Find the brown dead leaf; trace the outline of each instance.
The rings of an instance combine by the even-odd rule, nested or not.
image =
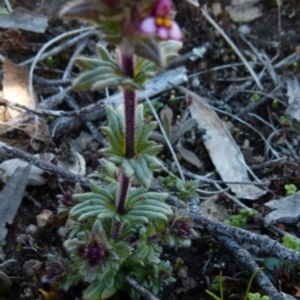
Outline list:
[[[7,58],[5,58],[3,65],[3,98],[13,104],[16,103],[27,107],[34,108],[37,102],[37,98],[31,99],[28,87],[29,82],[29,78],[28,71],[27,67],[15,65],[12,61]],[[28,135],[36,139],[44,141],[48,139],[50,135],[49,133],[47,124],[43,117],[37,117],[36,115],[29,118],[26,123],[25,128],[22,128]],[[8,108],[7,110],[12,118],[15,119],[25,110]],[[6,124],[7,126],[5,130],[18,127],[19,129],[22,125],[18,119],[15,123],[10,120],[10,125]]]
[[[5,58],[3,65],[4,76],[3,77],[3,96],[6,100],[14,102],[29,107],[34,107],[36,103],[32,103],[29,93],[28,88],[28,83],[29,79],[27,67],[15,65],[9,58]],[[20,112],[14,109],[8,108],[8,110],[12,118],[14,118],[20,114]]]
[[[247,165],[240,149],[224,124],[213,110],[209,106],[203,98],[183,87],[177,87],[188,96],[186,97],[192,99],[191,104],[189,107],[192,118],[197,120],[199,130],[205,130],[204,140],[203,141],[212,161],[221,177],[226,182],[241,182],[240,184],[227,184],[236,195],[237,197],[252,200],[258,199],[267,192],[251,184],[243,184],[242,182],[250,182],[248,174],[251,171]]]

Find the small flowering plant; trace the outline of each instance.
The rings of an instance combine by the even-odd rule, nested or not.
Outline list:
[[[156,126],[156,122],[144,123],[143,105],[138,105],[137,94],[143,87],[146,80],[152,77],[158,69],[164,66],[166,61],[174,57],[181,45],[182,33],[177,23],[171,18],[172,8],[171,0],[78,0],[69,3],[61,11],[61,17],[79,18],[91,21],[96,25],[103,40],[118,47],[118,60],[113,57],[103,44],[97,46],[98,54],[97,58],[78,57],[75,62],[83,71],[73,82],[73,89],[102,89],[108,87],[120,88],[123,96],[123,104],[116,108],[107,105],[108,125],[102,128],[109,142],[108,147],[102,151],[107,158],[102,159],[102,170],[93,176],[101,180],[101,184],[93,183],[90,187],[91,191],[85,193],[78,187],[60,197],[59,212],[68,215],[70,224],[68,236],[64,243],[69,257],[63,259],[59,254],[51,255],[47,264],[45,280],[59,284],[62,289],[67,289],[81,281],[88,285],[83,294],[83,300],[108,299],[120,289],[129,291],[131,299],[139,299],[139,294],[128,286],[125,279],[128,275],[156,295],[162,290],[164,285],[174,282],[170,261],[161,261],[162,245],[185,247],[190,245],[190,238],[196,236],[186,211],[176,211],[164,202],[168,194],[149,191],[153,172],[160,169],[162,165],[156,156],[162,147],[147,138]]]

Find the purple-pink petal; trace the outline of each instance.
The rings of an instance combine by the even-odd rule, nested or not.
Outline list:
[[[162,39],[160,40],[167,40],[169,37],[169,29],[165,27],[159,27],[157,31],[158,36]]]
[[[154,7],[154,15],[157,17],[166,17],[170,14],[172,6],[172,4],[170,0],[157,0]]]
[[[155,18],[151,16],[146,18],[140,23],[140,29],[143,33],[148,34],[152,34],[156,33],[157,29],[156,23],[155,22]]]
[[[172,23],[171,27],[169,31],[169,35],[170,39],[177,40],[181,40],[182,38],[182,33],[178,24],[174,21],[172,21]]]

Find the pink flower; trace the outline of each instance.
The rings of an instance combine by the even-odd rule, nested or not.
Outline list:
[[[150,16],[144,18],[140,24],[140,30],[145,34],[157,34],[161,40],[173,39],[174,40],[181,40],[182,34],[178,24],[169,17],[172,7],[170,0],[157,0],[154,5]]]

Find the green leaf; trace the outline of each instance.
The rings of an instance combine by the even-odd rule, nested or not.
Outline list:
[[[96,198],[102,199],[101,195],[98,195],[100,194],[89,192],[91,193],[78,194],[74,194],[72,197],[75,201],[80,202],[81,202],[92,199],[98,199]]]
[[[138,159],[130,159],[130,163],[133,168],[135,172],[135,175],[138,180],[143,187],[148,188],[150,187],[152,179],[152,174],[151,170],[149,170],[148,166],[144,158],[142,157]]]
[[[101,209],[99,210],[94,210],[84,213],[79,216],[78,221],[83,221],[92,217],[96,218],[97,217],[101,214],[107,213],[107,215],[108,213],[110,218],[112,213],[110,210],[106,209]],[[101,219],[100,216],[99,219]]]
[[[101,295],[105,288],[105,287],[103,283],[96,282],[89,285],[88,288],[84,291],[83,298],[85,300],[97,300],[101,299]]]
[[[157,66],[162,67],[165,65],[164,57],[163,56],[159,42],[154,38],[156,37],[149,36],[148,37],[137,39],[131,40],[132,44],[135,49],[135,53],[140,56],[154,62]]]
[[[109,79],[114,78],[117,76],[112,68],[108,67],[104,67],[100,66],[100,67],[85,72],[81,74],[74,80],[73,85],[73,89],[78,90],[87,89],[91,88],[94,84],[100,81],[101,82],[107,80],[111,80]]]
[[[100,90],[109,87],[113,88],[114,87],[124,86],[129,85],[132,81],[131,79],[125,78],[121,76],[112,74],[114,75],[111,76],[107,75],[106,78],[98,80],[94,83],[92,84],[91,88],[94,90]]]
[[[83,69],[88,70],[92,70],[99,67],[108,67],[113,70],[115,71],[119,71],[119,66],[114,63],[110,61],[106,61],[99,59],[95,58],[83,57],[78,57],[74,60],[76,64],[76,65]],[[115,67],[117,66],[118,68]]]
[[[208,290],[206,290],[207,295],[208,294],[216,300],[224,300],[222,299],[216,295],[212,292]]]
[[[150,211],[136,210],[130,210],[126,215],[126,219],[129,216],[142,216],[150,220],[162,220],[167,221],[168,219],[166,215],[162,213]]]
[[[178,127],[176,131],[172,134],[172,142],[175,142],[178,138],[182,137],[185,133],[189,132],[193,128],[196,126],[197,122],[195,119],[191,118],[190,118]]]
[[[111,187],[115,186],[115,184],[110,184],[108,188],[102,188],[97,185],[96,184],[92,182],[90,186],[92,192],[99,194],[103,197],[112,201],[114,200],[115,196],[115,195],[110,192]]]
[[[97,45],[97,49],[98,53],[102,60],[106,61],[110,61],[112,59],[109,53],[106,48],[99,43]]]
[[[114,295],[117,291],[117,288],[115,287],[111,287],[113,288],[107,289],[105,288],[101,295],[101,299],[107,299]]]
[[[177,57],[178,56],[178,52],[182,47],[182,42],[173,40],[167,40],[169,41],[164,41],[160,42],[160,44],[163,50],[162,49],[164,57],[164,58],[167,62]]]
[[[114,245],[114,251],[117,256],[121,259],[121,261],[126,258],[132,253],[133,249],[128,243],[124,242],[119,242]]]

